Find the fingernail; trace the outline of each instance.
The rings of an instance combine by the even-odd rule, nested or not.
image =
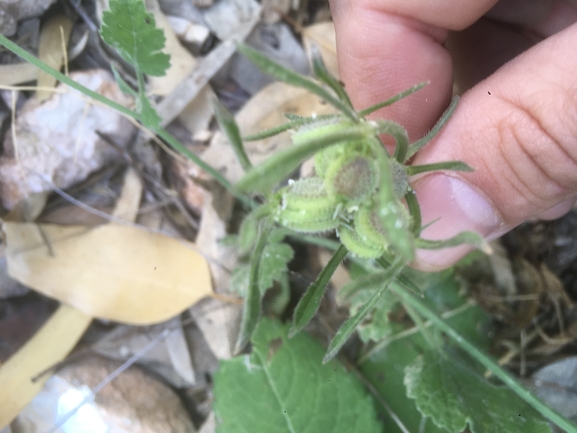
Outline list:
[[[440,240],[449,238],[463,231],[475,231],[490,240],[501,234],[503,225],[500,217],[488,200],[478,191],[459,178],[448,176],[444,174],[432,174],[421,179],[414,185],[421,208],[423,226],[435,221],[420,234],[423,239]],[[464,245],[462,246],[437,250],[418,250],[417,255],[417,266],[426,270],[437,270],[449,267],[471,250],[470,246]]]

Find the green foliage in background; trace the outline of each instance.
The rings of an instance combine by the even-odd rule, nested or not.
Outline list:
[[[382,433],[382,426],[378,420],[373,400],[362,384],[351,375],[336,360],[322,365],[324,350],[319,343],[305,333],[301,333],[293,338],[288,338],[289,327],[271,319],[262,319],[253,335],[251,354],[237,357],[228,361],[223,361],[214,378],[214,390],[215,396],[214,409],[218,423],[217,433],[350,433],[354,432],[371,433]]]
[[[384,427],[377,421],[373,401],[360,383],[332,359],[357,328],[366,345],[358,366],[397,419],[394,423],[387,409],[386,432],[402,431],[401,424],[413,432],[459,431],[467,425],[473,433],[496,431],[549,432],[542,415],[568,432],[577,432],[576,426],[543,404],[484,353],[487,349],[486,316],[476,305],[461,298],[453,278],[429,276],[423,279],[404,267],[414,256],[415,248],[443,248],[465,243],[485,248],[483,240],[475,233],[464,233],[444,241],[430,241],[420,238],[421,223],[419,206],[408,181],[412,175],[435,170],[471,170],[459,160],[412,167],[407,161],[438,133],[456,107],[456,99],[429,134],[411,144],[403,127],[388,120],[368,121],[365,116],[422,88],[423,83],[372,107],[356,112],[341,84],[325,69],[319,54],[313,51],[313,68],[316,80],[293,73],[244,45],[238,49],[264,71],[290,84],[307,89],[340,111],[335,115],[305,118],[287,115],[287,124],[244,139],[257,139],[292,129],[293,146],[252,168],[233,116],[217,103],[216,114],[247,174],[234,188],[223,176],[183,146],[159,126],[161,120],[144,92],[145,75],[164,75],[170,59],[162,52],[165,38],[140,0],[110,0],[111,11],[104,13],[101,35],[136,71],[138,88],[135,92],[115,74],[121,88],[137,97],[136,113],[85,88],[47,66],[0,34],[2,45],[68,85],[142,123],[213,176],[246,206],[248,215],[238,235],[230,240],[245,258],[244,268],[236,274],[239,290],[246,293],[242,330],[237,346],[240,351],[252,338],[252,353],[224,362],[215,377],[215,407],[221,432],[357,432],[379,432]],[[291,328],[265,318],[259,322],[262,297],[275,281],[287,283],[287,266],[293,254],[284,237],[304,238],[297,233],[316,234],[335,229],[343,245],[336,245],[334,257],[298,303]],[[351,316],[338,331],[323,358],[323,348],[302,330],[316,313],[331,275],[349,251],[369,259],[365,274],[360,276],[340,294],[342,299],[350,302]],[[307,158],[315,157],[316,177],[281,184],[285,178]],[[387,153],[379,138],[381,134],[392,136],[397,144],[393,154]],[[402,321],[390,319],[397,312],[407,313]],[[482,376],[488,371],[493,377],[491,383]]]

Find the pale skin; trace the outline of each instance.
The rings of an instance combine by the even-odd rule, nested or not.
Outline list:
[[[418,154],[414,163],[421,164],[450,160],[462,160],[477,170],[473,174],[429,174],[417,180],[414,185],[423,211],[423,224],[439,219],[422,233],[423,238],[443,239],[465,230],[477,231],[491,241],[522,222],[532,218],[556,219],[571,209],[577,197],[577,23],[577,1],[565,0],[348,0],[330,0],[336,31],[340,75],[355,106],[365,108],[422,81],[431,81],[427,87],[406,99],[377,113],[376,117],[388,117],[407,127],[411,141],[420,138],[433,124],[447,106],[453,89],[453,62],[456,66],[459,90],[464,92],[456,112],[437,138]],[[426,270],[435,270],[450,266],[468,251],[467,246],[437,251],[419,251],[416,266]]]

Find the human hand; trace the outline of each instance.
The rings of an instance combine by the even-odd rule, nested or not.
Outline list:
[[[423,212],[423,224],[439,219],[421,233],[426,239],[444,239],[465,230],[476,231],[491,241],[529,218],[555,219],[571,209],[577,196],[577,23],[577,7],[564,0],[502,0],[494,7],[496,0],[458,1],[454,0],[331,0],[331,8],[336,30],[340,76],[355,106],[361,110],[420,82],[431,81],[423,90],[377,113],[377,117],[388,117],[406,127],[412,142],[425,134],[449,103],[453,86],[453,61],[458,81],[467,86],[485,78],[463,94],[456,112],[438,136],[417,155],[414,164],[422,164],[450,160],[461,160],[477,170],[472,173],[433,173],[418,179],[414,185]],[[467,246],[436,251],[419,251],[417,267],[427,270],[447,268],[470,250]],[[450,53],[444,46],[450,31],[465,30],[449,38]],[[535,37],[544,39],[534,45]]]

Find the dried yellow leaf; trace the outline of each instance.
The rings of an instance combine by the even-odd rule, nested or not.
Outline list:
[[[212,293],[210,272],[205,258],[197,252],[194,244],[132,226],[115,224],[109,224],[90,229],[77,226],[4,222],[4,229],[7,247],[6,252],[9,276],[48,296],[75,307],[86,314],[115,321],[140,325],[156,323],[166,320],[178,314],[202,298]]]

